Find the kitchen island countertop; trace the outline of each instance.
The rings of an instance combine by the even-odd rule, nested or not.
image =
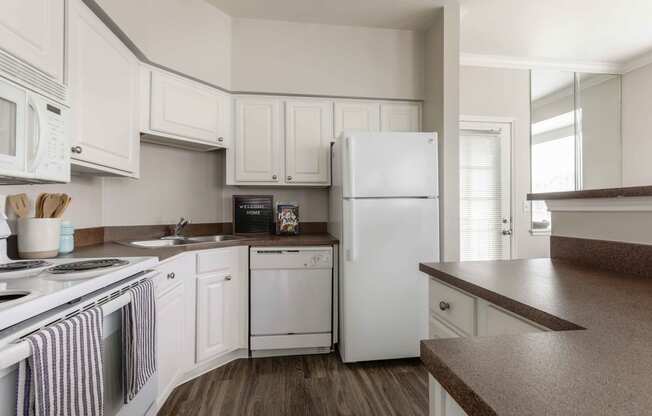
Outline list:
[[[601,270],[564,261],[545,258],[526,260],[420,264],[420,270],[435,278],[466,291],[530,320],[553,330],[549,332],[514,335],[433,340],[426,340],[421,342],[421,358],[428,370],[470,416],[485,415],[652,415],[652,278],[636,276]]]

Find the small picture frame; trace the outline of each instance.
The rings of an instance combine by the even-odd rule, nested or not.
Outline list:
[[[280,203],[277,205],[276,222],[276,234],[281,235],[300,235],[299,209],[298,203]]]

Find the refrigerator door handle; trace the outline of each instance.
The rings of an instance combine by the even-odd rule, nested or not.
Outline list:
[[[348,230],[349,228],[349,247],[346,253],[348,261],[355,261],[356,255],[356,232],[355,203],[355,199],[349,199],[349,218],[350,220]]]
[[[347,151],[347,162],[348,178],[347,176],[348,184],[348,196],[355,197],[354,187],[355,181],[354,152],[354,144],[351,137],[347,137],[346,141]]]

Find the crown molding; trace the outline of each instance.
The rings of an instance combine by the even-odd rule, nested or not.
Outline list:
[[[503,68],[520,69],[539,69],[560,70],[578,72],[613,74],[619,74],[623,72],[623,65],[611,62],[575,62],[547,59],[534,59],[510,56],[461,53],[460,58],[460,65],[465,66],[473,66]],[[652,54],[649,58],[652,59]]]
[[[639,56],[629,61],[623,65],[622,73],[627,73],[635,70],[652,64],[652,51],[647,53]]]

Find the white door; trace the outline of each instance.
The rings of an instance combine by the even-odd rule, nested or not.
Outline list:
[[[235,104],[235,180],[241,182],[262,182],[277,183],[281,182],[283,172],[281,163],[282,157],[281,148],[282,144],[281,127],[281,102],[275,99],[253,98],[237,98]]]
[[[183,367],[185,352],[184,343],[186,342],[184,330],[185,315],[184,314],[184,284],[180,283],[172,288],[157,299],[157,312],[156,316],[157,324],[157,341],[159,392],[159,397],[164,397],[174,386],[175,381],[182,371]]]
[[[381,106],[381,130],[391,132],[417,132],[421,131],[421,106],[417,103],[383,103]]]
[[[380,104],[371,102],[354,102],[344,101],[335,103],[335,137],[339,137],[343,130],[352,131],[376,132],[380,130]]]
[[[197,282],[197,362],[210,358],[233,349],[237,341],[238,311],[237,288],[234,284],[232,274],[228,271],[198,276]]]
[[[510,155],[511,143],[511,123],[473,122],[462,122],[460,128],[460,255],[461,261],[511,259],[512,222],[511,217],[511,161]]]
[[[64,0],[3,0],[1,4],[2,11],[0,15],[0,48],[32,65],[57,81],[63,83],[64,75],[64,25],[65,5]]]
[[[333,103],[329,101],[287,101],[285,114],[286,122],[286,147],[285,151],[286,171],[285,183],[328,183],[330,174],[330,145],[333,134]]]
[[[438,233],[438,200],[422,198],[403,199],[399,198],[374,199],[365,198],[343,200],[343,214],[342,263],[340,308],[342,324],[340,346],[344,362],[411,357],[419,357],[419,341],[428,337],[428,281],[418,269],[419,262],[430,262],[439,260]]]
[[[139,145],[138,107],[139,101],[138,91],[139,69],[138,60],[106,26],[82,2],[70,1],[70,74],[73,102],[73,117],[75,121],[73,139],[73,158],[94,164],[127,172],[137,172]]]
[[[224,123],[228,121],[228,100],[223,100],[222,95],[217,90],[189,80],[156,71],[153,71],[151,77],[151,109],[150,126],[152,130],[215,143],[221,137],[224,142]]]
[[[342,159],[343,167],[343,197],[414,197],[437,196],[438,189],[437,154],[437,146],[436,133],[354,133],[344,138]]]

